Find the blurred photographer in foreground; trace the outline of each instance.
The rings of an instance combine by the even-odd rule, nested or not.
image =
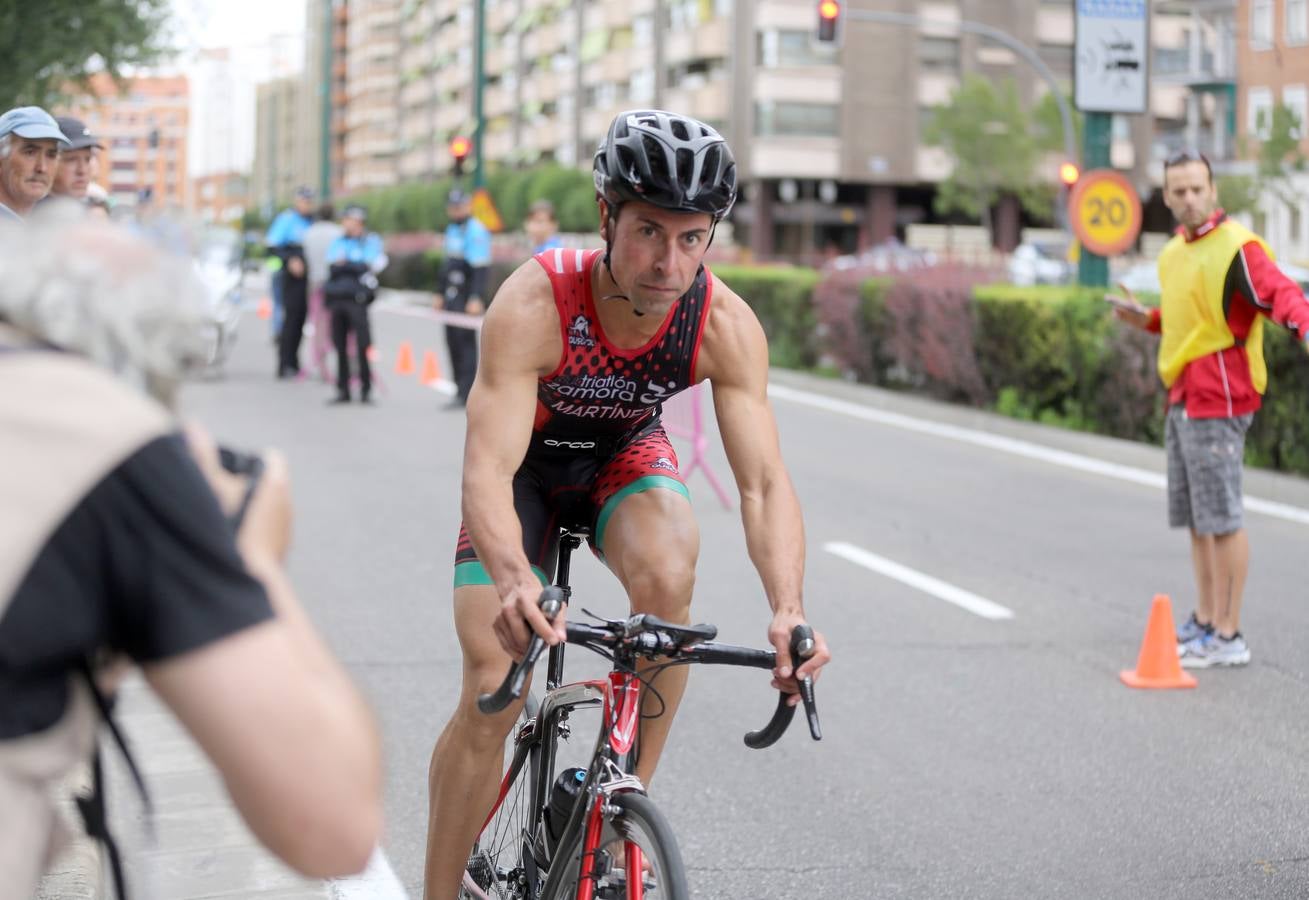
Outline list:
[[[96,737],[109,713],[110,667],[124,658],[142,669],[145,679],[216,765],[236,806],[259,840],[288,864],[310,877],[338,876],[363,869],[380,833],[380,746],[371,713],[302,610],[282,566],[290,543],[292,513],[286,461],[276,452],[237,463],[198,428],[182,436],[172,408],[175,390],[190,361],[202,353],[203,292],[186,261],[166,256],[122,228],[53,214],[0,235],[0,468],[0,872],[6,873],[0,896],[28,897],[68,837],[55,807],[55,790],[63,775],[95,758],[96,792],[82,807],[90,833],[105,841],[120,876],[102,816]]]

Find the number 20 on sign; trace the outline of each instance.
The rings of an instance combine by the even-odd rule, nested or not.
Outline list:
[[[1131,184],[1122,174],[1110,169],[1098,169],[1084,173],[1075,186],[1069,199],[1070,220],[1075,234],[1085,249],[1100,256],[1110,257],[1125,253],[1135,242],[1142,227],[1142,209],[1139,197]]]

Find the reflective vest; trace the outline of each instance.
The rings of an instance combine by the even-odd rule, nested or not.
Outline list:
[[[102,479],[148,442],[175,428],[168,411],[102,369],[74,355],[46,350],[0,322],[0,479],[0,621],[30,568],[61,523]],[[0,900],[31,900],[40,880],[70,838],[56,802],[55,788],[73,769],[91,759],[101,716],[83,672],[69,672],[68,706],[60,720],[42,732],[0,742]]]
[[[1231,347],[1237,342],[1227,323],[1223,300],[1228,271],[1240,249],[1250,241],[1256,241],[1273,260],[1273,255],[1266,243],[1251,231],[1233,220],[1227,218],[1212,231],[1193,241],[1187,241],[1184,235],[1175,235],[1165,246],[1158,259],[1158,269],[1161,287],[1161,341],[1158,354],[1158,372],[1165,385],[1171,387],[1190,362]],[[1267,372],[1263,354],[1263,315],[1255,317],[1245,343],[1252,386],[1262,395],[1266,387]]]

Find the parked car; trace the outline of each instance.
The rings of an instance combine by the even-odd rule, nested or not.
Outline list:
[[[1135,293],[1152,293],[1157,294],[1161,291],[1156,262],[1152,261],[1134,266],[1124,272],[1115,282],[1121,284]],[[1297,283],[1305,294],[1309,297],[1309,269],[1278,261],[1278,269]]]
[[[1042,284],[1065,284],[1071,282],[1075,273],[1074,266],[1066,259],[1066,248],[1054,243],[1022,243],[1014,250],[1008,261],[1008,272],[1010,281],[1017,286],[1028,286]]]

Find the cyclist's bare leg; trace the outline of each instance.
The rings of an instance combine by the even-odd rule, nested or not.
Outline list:
[[[423,900],[456,900],[467,858],[485,817],[495,801],[504,766],[503,751],[506,737],[523,705],[521,700],[495,716],[484,715],[475,707],[478,694],[496,690],[511,663],[491,628],[501,604],[493,586],[467,585],[454,589],[454,620],[463,655],[463,681],[458,706],[435,746],[429,770],[429,815]]]
[[[688,499],[670,490],[656,489],[630,495],[620,501],[608,523],[602,541],[606,562],[627,589],[633,612],[648,612],[674,623],[688,623],[699,544],[699,530]],[[663,715],[642,721],[637,776],[649,786],[671,728],[672,722],[686,686],[688,669],[680,666],[665,669],[654,683],[663,702]],[[650,716],[661,711],[660,701],[647,690],[642,711]],[[638,671],[656,664],[641,660]]]

